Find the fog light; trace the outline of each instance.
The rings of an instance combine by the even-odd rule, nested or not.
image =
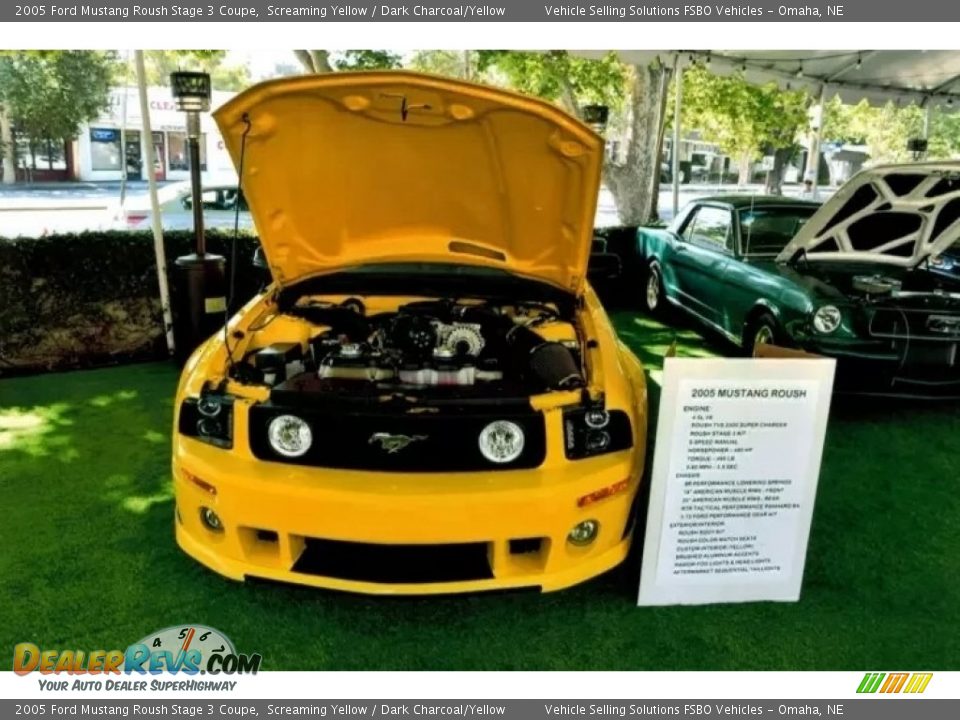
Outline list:
[[[206,507],[200,507],[200,515],[202,523],[210,530],[216,532],[223,532],[223,526],[221,520],[213,509]]]
[[[583,546],[588,545],[595,540],[599,529],[599,522],[595,520],[591,519],[583,521],[572,528],[568,535],[568,540],[572,545]]]

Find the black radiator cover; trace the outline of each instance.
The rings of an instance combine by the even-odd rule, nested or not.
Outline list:
[[[253,406],[250,411],[249,440],[252,453],[260,460],[327,468],[403,472],[453,472],[528,469],[540,466],[547,455],[544,416],[528,405],[509,404],[480,409],[475,404],[464,407],[408,407],[352,408],[348,410],[338,402],[329,407],[292,407],[271,402]],[[520,426],[525,434],[524,450],[515,461],[500,464],[489,461],[481,454],[478,441],[481,430],[493,420],[508,420]],[[284,414],[294,414],[309,423],[313,434],[313,444],[306,454],[298,458],[289,458],[276,453],[269,444],[267,429],[271,419]],[[406,436],[397,443],[385,443],[375,438],[379,434]]]

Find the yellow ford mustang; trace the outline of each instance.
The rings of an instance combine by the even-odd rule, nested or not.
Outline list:
[[[408,73],[377,72],[297,77],[255,85],[214,113],[235,163],[242,166],[242,183],[274,282],[197,351],[186,364],[177,395],[173,452],[177,542],[189,555],[230,579],[256,577],[368,593],[439,593],[530,587],[553,591],[588,579],[622,562],[630,544],[632,511],[644,465],[647,401],[640,362],[619,342],[586,277],[603,150],[601,137],[551,104],[488,87]]]

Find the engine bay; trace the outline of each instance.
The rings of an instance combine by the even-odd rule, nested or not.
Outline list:
[[[908,301],[922,299],[933,299],[939,302],[956,301],[960,294],[960,283],[957,278],[941,274],[932,269],[897,268],[866,263],[819,262],[806,264],[797,269],[803,274],[831,286],[848,298],[870,304]]]
[[[268,320],[256,333],[283,341],[265,342],[253,337],[241,361],[233,365],[231,375],[242,382],[266,385],[286,396],[309,391],[364,396],[414,389],[442,394],[444,388],[456,395],[511,394],[529,394],[581,388],[586,384],[579,335],[573,320],[565,319],[553,304],[533,301],[470,301],[451,299],[399,300],[393,308],[385,309],[382,297],[376,299],[378,307],[369,310],[365,298],[350,297],[337,301],[307,297]],[[284,337],[287,333],[275,327],[280,318],[298,328],[300,340]]]

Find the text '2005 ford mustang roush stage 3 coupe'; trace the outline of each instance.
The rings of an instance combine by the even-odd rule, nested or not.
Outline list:
[[[863,393],[950,398],[960,397],[960,274],[953,273],[951,248],[960,240],[960,163],[918,163],[871,168],[856,175],[819,209],[812,203],[773,197],[727,196],[697,200],[685,209],[668,230],[639,230],[633,267],[639,258],[646,271],[644,300],[648,310],[660,310],[663,300],[682,308],[750,352],[762,343],[775,343],[837,358],[837,390]]]
[[[214,114],[235,162],[242,165],[242,184],[275,282],[231,319],[227,332],[212,337],[187,362],[177,396],[174,454],[177,541],[187,553],[219,573],[237,580],[254,577],[371,593],[437,593],[525,587],[556,590],[597,575],[625,559],[645,452],[646,388],[641,365],[619,341],[586,278],[604,143],[592,130],[548,103],[486,87],[406,73],[345,73],[270,81],[238,95]]]

